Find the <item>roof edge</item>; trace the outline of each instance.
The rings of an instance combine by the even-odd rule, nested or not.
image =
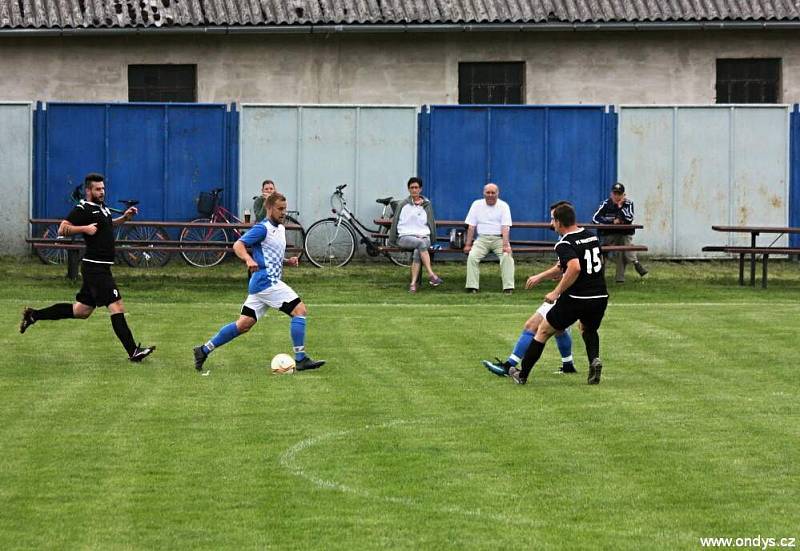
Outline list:
[[[696,22],[678,21],[586,23],[493,23],[479,24],[475,23],[453,24],[361,24],[309,25],[271,25],[255,26],[231,25],[151,27],[115,27],[27,28],[0,28],[0,37],[33,36],[67,37],[72,36],[97,36],[143,34],[177,35],[218,34],[226,35],[243,34],[327,34],[362,33],[367,34],[469,32],[556,32],[702,30],[789,30],[800,29],[800,21],[700,21]]]

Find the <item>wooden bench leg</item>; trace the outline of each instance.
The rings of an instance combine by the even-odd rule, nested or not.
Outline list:
[[[744,253],[740,253],[739,258],[739,285],[742,286],[744,285],[744,258],[745,254]]]
[[[769,255],[764,253],[762,256],[763,267],[762,272],[762,288],[766,288],[767,286],[768,263],[768,259]]]
[[[79,250],[71,249],[67,251],[67,272],[66,277],[73,281],[78,279],[80,261],[81,255]]]

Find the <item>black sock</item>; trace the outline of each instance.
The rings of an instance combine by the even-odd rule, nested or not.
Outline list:
[[[590,364],[595,359],[599,357],[599,353],[600,345],[598,332],[595,330],[586,330],[586,328],[582,334],[583,341],[584,341],[588,359]]]
[[[33,316],[34,320],[48,320],[69,319],[74,318],[73,305],[68,303],[58,303],[40,310],[33,310]]]
[[[542,352],[544,349],[545,344],[533,339],[525,353],[521,363],[521,378],[526,380],[534,366],[541,356]]]
[[[136,349],[136,345],[131,332],[128,327],[124,313],[111,314],[111,320],[113,328],[118,338],[123,345],[129,356],[131,356]]]

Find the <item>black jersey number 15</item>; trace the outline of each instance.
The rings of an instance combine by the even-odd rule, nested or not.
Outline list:
[[[593,247],[595,248],[585,250],[584,259],[586,263],[586,273],[589,274],[596,273],[600,271],[602,267],[602,262],[600,256],[600,251],[599,247]]]

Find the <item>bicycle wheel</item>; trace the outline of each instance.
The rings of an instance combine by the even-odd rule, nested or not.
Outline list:
[[[286,244],[287,250],[285,254],[285,258],[289,258],[295,256],[302,258],[304,251],[306,232],[297,219],[287,215],[286,218],[286,222],[301,226],[297,229],[286,229]]]
[[[311,225],[306,233],[304,250],[307,257],[311,263],[318,267],[338,267],[346,265],[353,257],[356,246],[356,237],[351,227],[346,223],[335,218],[321,219]]]
[[[67,261],[68,249],[40,247],[34,247],[35,251],[42,263],[56,265],[65,264]],[[39,237],[49,239],[58,239],[58,229],[60,224],[54,223],[45,226]],[[64,240],[65,244],[69,240]]]
[[[133,241],[143,241],[154,242],[149,250],[125,250],[123,257],[128,266],[145,268],[154,267],[161,267],[167,264],[171,257],[171,253],[156,249],[156,243],[170,240],[168,233],[163,228],[156,226],[136,226],[131,226],[126,233],[124,238]],[[135,244],[132,246],[141,246],[144,244]]]
[[[225,230],[220,228],[202,227],[186,227],[181,231],[180,238],[181,243],[204,242],[211,242],[228,243],[228,236]],[[181,245],[181,255],[188,264],[198,267],[211,267],[220,263],[226,255],[226,251],[222,250],[196,250],[191,246],[185,246]],[[210,223],[211,219],[206,218],[192,220],[192,223]],[[197,245],[201,247],[204,245]]]
[[[391,262],[398,266],[405,267],[410,267],[413,259],[413,251],[402,250],[397,252],[387,252],[383,253]],[[380,226],[378,232],[381,236],[377,238],[382,246],[388,246],[388,238],[389,228],[385,226]]]

